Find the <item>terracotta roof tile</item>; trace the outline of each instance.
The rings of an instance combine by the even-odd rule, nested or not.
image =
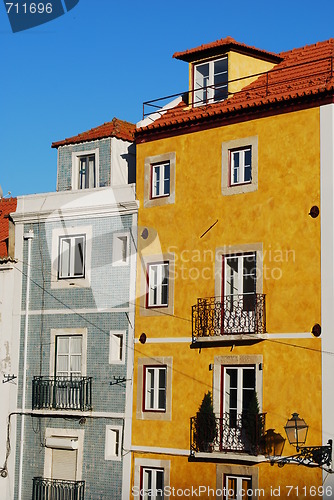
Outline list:
[[[291,101],[309,96],[314,96],[329,93],[334,94],[334,66],[333,62],[334,50],[334,38],[326,41],[280,53],[282,61],[269,71],[259,76],[256,80],[225,100],[217,103],[190,108],[178,106],[169,110],[152,124],[137,130],[137,135],[154,130],[175,126],[188,125],[193,122],[199,122],[210,117],[225,115],[238,110],[244,110],[256,108],[269,104]]]
[[[212,56],[221,53],[226,52],[231,49],[267,60],[274,62],[278,62],[282,59],[278,54],[270,52],[238,42],[229,36],[207,44],[202,44],[201,46],[183,51],[174,53],[173,57],[188,62],[190,62]]]
[[[16,198],[1,198],[0,201],[0,259],[8,257],[6,241],[9,235],[9,224],[8,215],[16,210],[17,200]]]
[[[118,119],[114,117],[112,121],[104,123],[104,124],[72,137],[64,139],[64,140],[52,143],[52,148],[57,148],[60,146],[77,143],[91,141],[108,137],[116,137],[116,138],[132,142],[134,138],[135,125],[129,122],[124,121]]]

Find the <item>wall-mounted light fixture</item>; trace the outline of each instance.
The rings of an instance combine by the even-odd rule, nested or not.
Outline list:
[[[284,465],[289,463],[303,465],[309,467],[331,466],[332,458],[332,440],[329,440],[327,446],[317,446],[307,447],[303,446],[306,441],[308,429],[308,425],[306,424],[305,420],[299,417],[298,413],[293,413],[291,418],[287,422],[284,428],[289,442],[292,445],[296,447],[298,454],[272,461],[272,465],[277,463],[279,467],[283,467]]]

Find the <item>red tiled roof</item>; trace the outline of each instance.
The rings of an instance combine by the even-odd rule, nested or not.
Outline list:
[[[217,103],[195,107],[178,106],[169,110],[158,119],[147,126],[137,129],[136,135],[138,135],[169,128],[187,126],[221,117],[226,117],[235,113],[246,112],[268,106],[282,105],[284,103],[302,101],[310,98],[315,99],[321,96],[334,95],[334,66],[333,62],[334,50],[334,38],[326,41],[280,53],[282,61],[269,71],[261,75],[253,82],[227,99]]]
[[[112,121],[104,123],[104,124],[72,137],[57,142],[53,142],[51,147],[56,148],[60,146],[77,143],[90,141],[99,139],[107,137],[115,137],[119,139],[125,140],[130,142],[134,140],[135,125],[129,122],[124,121],[118,119],[114,117]]]
[[[9,235],[9,224],[8,215],[16,210],[17,200],[16,198],[1,198],[0,201],[0,259],[3,258],[8,257],[6,241]]]
[[[238,42],[229,36],[228,37],[184,51],[174,53],[173,58],[179,59],[188,62],[192,62],[196,60],[205,58],[226,52],[232,49],[242,53],[252,55],[259,58],[274,62],[278,62],[282,59],[279,55]]]

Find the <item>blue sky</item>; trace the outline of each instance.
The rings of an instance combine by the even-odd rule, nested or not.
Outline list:
[[[1,131],[0,138],[0,184],[5,195],[9,191],[15,196],[40,192],[54,191],[56,187],[57,153],[51,147],[51,142],[72,136],[117,117],[134,122],[141,120],[143,101],[186,90],[188,85],[187,63],[172,59],[173,53],[230,35],[241,42],[274,52],[286,50],[334,37],[334,0],[288,0],[273,1],[263,0],[214,0],[210,2],[181,0],[151,1],[80,0],[79,4],[68,13],[48,23],[29,30],[12,34],[4,5],[0,4],[1,87],[0,116]]]

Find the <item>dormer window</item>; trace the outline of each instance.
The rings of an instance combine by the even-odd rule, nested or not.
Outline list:
[[[83,151],[78,151],[72,152],[72,189],[76,190],[91,189],[99,187],[99,148]]]
[[[194,106],[198,106],[221,101],[227,98],[228,94],[228,61],[227,57],[210,61],[204,63],[196,64],[194,68]]]
[[[95,155],[93,154],[91,155],[79,156],[79,176],[78,180],[79,182],[78,189],[96,188],[96,170]]]

